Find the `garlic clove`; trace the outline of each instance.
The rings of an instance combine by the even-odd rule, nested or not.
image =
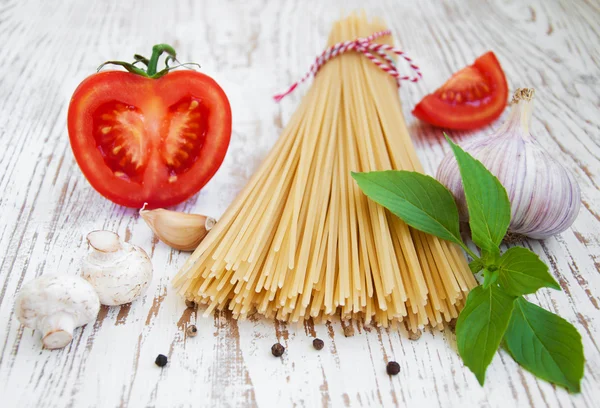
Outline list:
[[[96,250],[105,253],[111,253],[116,252],[121,249],[121,245],[119,235],[111,231],[101,230],[97,230],[90,232],[87,236],[88,243]]]
[[[193,251],[217,222],[214,218],[198,214],[189,214],[162,209],[148,210],[142,208],[139,213],[145,221],[159,239],[166,244],[176,249],[184,251]]]

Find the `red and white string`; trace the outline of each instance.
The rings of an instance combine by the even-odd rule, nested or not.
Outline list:
[[[353,51],[359,52],[363,54],[380,69],[396,79],[398,86],[400,86],[400,81],[407,80],[405,81],[416,82],[422,77],[419,67],[413,63],[412,59],[405,55],[403,51],[396,47],[390,45],[374,43],[373,41],[381,36],[391,35],[391,29],[372,33],[369,37],[346,41],[335,44],[328,48],[321,54],[317,58],[308,71],[300,80],[292,84],[285,92],[275,95],[274,99],[278,102],[295,90],[300,84],[304,82],[310,77],[315,75],[326,62],[333,58],[346,52]],[[401,75],[391,57],[388,53],[392,53],[403,58],[414,72],[414,76]]]

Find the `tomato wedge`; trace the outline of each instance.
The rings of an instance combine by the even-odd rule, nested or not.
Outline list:
[[[446,128],[464,130],[479,128],[488,124],[498,118],[508,103],[508,87],[505,75],[494,53],[490,51],[475,60],[474,64],[466,67],[457,72],[441,87],[432,94],[427,95],[417,104],[412,113],[418,118],[433,125]]]
[[[110,200],[123,206],[139,208],[147,202],[149,208],[164,207],[178,204],[195,194],[212,178],[224,159],[230,140],[232,119],[229,102],[223,90],[213,79],[201,73],[190,70],[171,72],[155,78],[131,72],[107,71],[92,75],[81,83],[72,97],[68,114],[68,127],[71,145],[76,161],[93,188]]]

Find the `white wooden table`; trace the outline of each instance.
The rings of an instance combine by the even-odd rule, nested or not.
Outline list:
[[[189,255],[172,250],[154,238],[135,210],[120,208],[104,199],[89,186],[76,165],[67,139],[66,120],[69,99],[77,84],[107,59],[129,60],[134,52],[148,54],[153,44],[166,41],[176,47],[182,61],[196,61],[224,87],[233,109],[233,134],[230,149],[220,171],[201,193],[176,209],[220,216],[265,156],[306,90],[301,89],[278,105],[270,98],[301,75],[324,45],[332,20],[359,6],[362,1],[121,1],[85,1],[1,0],[0,5],[0,39],[2,54],[0,85],[0,407],[104,407],[255,406],[266,407],[309,406],[532,406],[591,407],[600,405],[600,354],[597,338],[600,334],[600,117],[600,4],[596,1],[393,1],[369,2],[370,14],[386,17],[400,45],[420,64],[424,75],[423,82],[403,86],[400,92],[410,129],[426,170],[432,174],[448,148],[433,136],[440,131],[417,122],[409,111],[424,94],[435,89],[452,73],[492,48],[505,68],[511,90],[528,85],[538,90],[533,130],[548,150],[575,173],[582,190],[581,212],[572,229],[551,239],[525,243],[548,263],[564,291],[543,290],[532,300],[570,320],[582,334],[587,361],[581,395],[570,395],[520,369],[505,352],[497,355],[488,371],[486,386],[482,389],[458,357],[452,332],[425,332],[420,340],[411,342],[403,331],[356,327],[356,336],[345,338],[340,324],[292,326],[263,319],[239,322],[222,313],[206,320],[189,311],[168,282]],[[96,323],[77,331],[72,344],[60,351],[41,350],[39,334],[20,326],[13,312],[15,294],[24,283],[43,273],[78,274],[80,260],[87,253],[86,232],[99,228],[115,230],[151,254],[156,274],[146,297],[127,306],[102,309]],[[392,379],[384,373],[387,360],[399,361],[402,373]],[[478,132],[452,134],[461,141],[498,128],[503,119]],[[288,350],[281,360],[270,355],[270,346],[280,340]],[[318,353],[310,346],[313,334],[325,340],[325,348]],[[169,355],[169,364],[162,370],[153,364],[158,353]],[[198,325],[198,337],[185,339],[184,330],[189,323]]]

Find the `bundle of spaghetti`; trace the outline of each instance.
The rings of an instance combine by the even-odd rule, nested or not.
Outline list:
[[[348,52],[331,59],[319,70],[312,85],[268,156],[246,186],[174,278],[173,284],[185,298],[207,306],[205,313],[229,308],[235,317],[243,318],[256,312],[285,321],[313,318],[317,320],[339,315],[344,319],[356,318],[386,326],[391,322],[405,321],[412,331],[427,325],[438,327],[458,315],[466,294],[476,284],[461,250],[454,245],[413,229],[383,207],[368,199],[351,178],[351,171],[360,172],[393,169],[423,171],[406,126],[395,80],[360,53]],[[369,21],[365,16],[353,15],[335,23],[328,41],[330,45],[365,37],[386,28],[380,20]],[[388,36],[377,41],[392,44]]]

